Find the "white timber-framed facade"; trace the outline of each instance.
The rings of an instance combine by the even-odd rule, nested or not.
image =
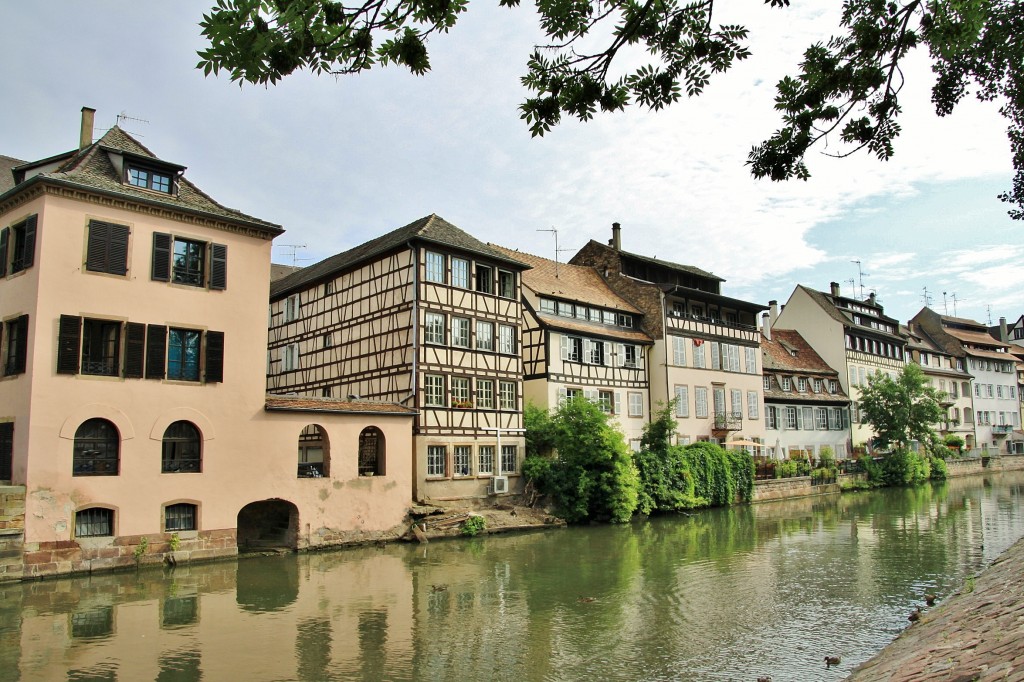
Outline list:
[[[612,231],[612,238],[607,245],[591,240],[569,262],[593,268],[617,294],[643,312],[641,328],[653,341],[649,361],[652,410],[674,399],[678,441],[683,444],[703,440],[764,442],[764,399],[761,375],[760,333],[757,327],[757,316],[766,306],[721,295],[722,279],[697,267],[668,262],[624,251],[621,247],[621,227],[615,222]]]
[[[527,266],[500,251],[486,245],[434,214],[273,282],[271,290],[267,384],[269,393],[348,397],[403,404],[418,411],[414,429],[415,481],[413,495],[418,501],[444,502],[521,489],[521,461],[524,456],[522,363],[520,355],[522,317],[521,273]]]

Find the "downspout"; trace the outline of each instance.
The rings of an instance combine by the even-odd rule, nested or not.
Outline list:
[[[412,252],[413,256],[413,284],[412,317],[412,348],[413,352],[412,365],[411,397],[415,399],[418,394],[418,359],[419,347],[418,332],[419,328],[418,311],[418,278],[419,266],[418,250],[411,241],[406,243]],[[414,405],[419,409],[414,400]]]
[[[667,361],[667,320],[666,297],[663,291],[659,291],[661,299],[662,311],[662,334],[664,342],[665,361],[663,363],[665,374],[665,380],[666,400],[672,400],[675,396],[669,381],[669,364]],[[648,375],[648,402],[653,402],[650,389],[650,382],[651,372]],[[651,351],[652,356],[654,347],[652,344]],[[673,413],[673,420],[675,420],[675,413]]]

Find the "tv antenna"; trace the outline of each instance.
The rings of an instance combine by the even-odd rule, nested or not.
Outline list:
[[[151,122],[145,119],[129,116],[126,111],[123,111],[116,116],[116,123],[118,127],[121,127],[124,122],[136,123],[140,124],[149,125]],[[137,133],[132,133],[137,135]]]
[[[953,303],[953,316],[956,317],[957,315],[957,303],[964,299],[958,299],[956,292],[952,292],[951,296]]]
[[[558,245],[558,230],[553,227],[550,229],[538,229],[535,231],[553,233],[555,241],[555,273],[556,279],[559,278],[559,254],[564,251],[568,251],[570,249],[560,249]]]
[[[864,292],[863,278],[866,276],[870,276],[866,273],[863,273],[861,265],[862,265],[861,261],[859,259],[849,261],[856,264],[858,269],[859,296],[857,297],[861,300],[864,300],[863,290]]]
[[[298,254],[300,249],[308,248],[306,244],[274,244],[275,248],[280,248],[291,249],[290,254],[293,268],[294,268],[299,260],[310,260],[310,257],[300,257]]]
[[[927,285],[923,287],[922,301],[926,307],[930,307],[932,300],[932,298],[928,291]]]
[[[987,323],[990,327],[992,325],[991,304],[987,304],[986,307],[987,319]]]

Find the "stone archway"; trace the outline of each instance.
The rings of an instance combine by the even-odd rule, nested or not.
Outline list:
[[[254,551],[277,548],[293,550],[297,549],[299,521],[298,508],[290,502],[279,499],[269,499],[248,504],[239,511],[237,518],[237,546],[239,552]]]

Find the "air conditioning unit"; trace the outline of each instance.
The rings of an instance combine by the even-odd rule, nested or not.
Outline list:
[[[491,480],[491,487],[490,494],[494,495],[499,494],[508,493],[509,488],[508,483],[508,476],[494,476]]]

